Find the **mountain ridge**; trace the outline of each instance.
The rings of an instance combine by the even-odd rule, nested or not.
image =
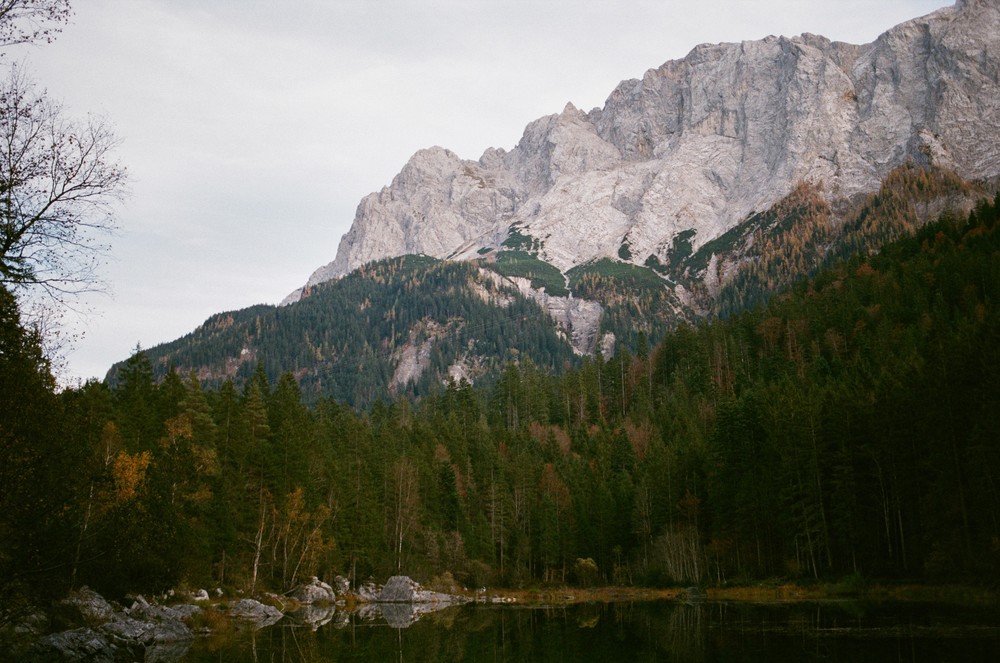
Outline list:
[[[306,285],[282,302],[288,304],[319,283],[340,277],[368,261],[412,253],[447,259],[476,259],[488,251],[499,251],[513,234],[531,238],[535,255],[563,272],[587,262],[608,258],[643,266],[650,259],[665,261],[676,237],[693,230],[689,240],[695,251],[756,213],[769,209],[803,181],[822,185],[827,202],[855,199],[877,189],[883,177],[909,159],[945,167],[972,181],[1000,175],[1000,139],[984,130],[1000,126],[1000,8],[989,0],[966,0],[891,28],[868,45],[852,45],[809,34],[694,47],[688,55],[618,84],[602,107],[586,113],[568,103],[562,112],[529,122],[519,143],[510,150],[488,148],[478,161],[464,160],[443,147],[418,150],[389,185],[361,200],[352,227],[341,239],[335,260],[314,271]]]
[[[555,373],[590,360],[648,348],[681,323],[731,315],[760,304],[836,260],[873,252],[943,214],[966,215],[978,201],[997,193],[1000,173],[1000,6],[980,0],[962,3],[890,29],[870,45],[854,46],[811,35],[695,47],[685,59],[673,61],[616,87],[604,108],[583,112],[572,104],[529,124],[513,150],[487,149],[479,161],[467,161],[440,146],[419,151],[384,189],[365,197],[334,261],[314,273],[306,287],[278,306],[221,314],[182,339],[146,350],[161,380],[172,367],[217,387],[229,378],[242,385],[260,366],[273,381],[290,372],[308,399],[331,397],[363,408],[382,398],[428,394],[451,380],[490,385],[505,364],[528,362]],[[113,384],[119,364],[107,374]]]

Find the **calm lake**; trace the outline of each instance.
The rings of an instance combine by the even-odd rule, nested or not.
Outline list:
[[[995,609],[916,604],[874,604],[845,602],[752,604],[708,602],[692,605],[675,602],[571,605],[566,607],[460,606],[421,617],[406,628],[394,628],[413,618],[405,614],[327,615],[333,619],[316,629],[287,619],[271,628],[213,641],[197,641],[182,660],[186,662],[289,662],[390,661],[419,663],[519,661],[528,662],[686,661],[863,661],[956,662],[1000,660],[1000,613]]]

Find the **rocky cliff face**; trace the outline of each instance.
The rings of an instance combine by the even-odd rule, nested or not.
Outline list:
[[[876,189],[889,170],[909,160],[946,167],[971,180],[1000,175],[1000,4],[995,0],[960,0],[955,5],[895,27],[867,46],[836,43],[815,35],[696,47],[687,57],[648,71],[641,79],[622,82],[602,107],[585,113],[568,104],[562,112],[529,123],[518,145],[509,151],[490,149],[477,161],[464,160],[440,147],[417,152],[388,187],[363,199],[333,262],[313,272],[306,287],[339,277],[370,261],[417,252],[439,258],[473,259],[511,244],[512,238],[561,271],[604,257],[643,265],[653,256],[665,262],[680,233],[695,250],[757,212],[769,209],[802,182],[819,185],[829,201],[848,199]],[[299,299],[300,291],[291,294],[285,303]]]

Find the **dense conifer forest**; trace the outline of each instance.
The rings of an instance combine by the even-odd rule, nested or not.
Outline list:
[[[400,396],[418,397],[436,388],[450,365],[467,359],[476,378],[496,376],[506,363],[527,356],[539,366],[556,369],[574,361],[574,351],[537,304],[510,287],[502,287],[480,274],[474,264],[442,261],[423,256],[404,256],[367,265],[333,284],[321,286],[293,307],[261,306],[215,315],[191,334],[147,351],[157,382],[176,366],[197,371],[206,388],[217,389],[229,378],[241,389],[260,367],[272,382],[287,372],[293,373],[307,403],[326,396],[365,409],[378,400]],[[394,383],[395,368],[406,351],[417,351],[427,344],[427,365],[418,378]],[[113,384],[120,380],[124,365],[118,363],[108,375]],[[507,305],[500,306],[490,300],[503,299]]]
[[[22,327],[15,299],[4,289],[0,298],[0,601],[30,592],[57,595],[84,583],[111,597],[187,585],[283,591],[309,575],[343,574],[358,582],[402,571],[424,582],[448,573],[464,585],[741,583],[767,578],[834,579],[848,576],[990,583],[1000,576],[1000,337],[1000,238],[997,201],[981,203],[967,218],[946,218],[904,234],[874,255],[841,259],[751,311],[675,330],[654,345],[639,334],[634,351],[582,360],[568,371],[551,370],[565,356],[555,350],[545,366],[522,356],[506,363],[492,385],[428,385],[419,398],[374,399],[360,410],[334,398],[306,399],[293,372],[271,379],[262,360],[238,388],[231,379],[209,389],[194,375],[168,370],[161,380],[141,350],[119,369],[113,381],[57,391],[36,335]]]

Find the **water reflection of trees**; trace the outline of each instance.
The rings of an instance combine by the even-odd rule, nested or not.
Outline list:
[[[668,603],[595,604],[557,607],[466,606],[427,615],[406,628],[394,629],[383,618],[367,619],[359,613],[339,613],[315,631],[307,621],[291,621],[254,633],[240,633],[232,642],[197,643],[183,663],[210,661],[297,663],[337,663],[341,661],[396,661],[403,663],[437,663],[441,661],[509,661],[527,663],[554,661],[636,661],[699,662],[723,660],[892,660],[899,650],[916,660],[936,660],[953,646],[975,652],[977,644],[967,645],[952,637],[936,651],[925,631],[941,623],[940,615],[907,609],[819,603],[769,605],[707,602],[698,604]],[[995,627],[986,646],[995,648]],[[987,623],[996,625],[994,612]],[[914,638],[923,638],[920,648]]]
[[[410,613],[403,610],[377,619],[360,614],[316,615],[322,624],[315,630],[309,620],[315,615],[304,615],[301,619],[243,636],[242,645],[233,645],[220,660],[221,651],[215,651],[212,656],[193,660],[272,661],[284,663],[335,663],[339,661],[397,661],[409,663],[436,663],[440,661],[558,661],[639,660],[704,661],[704,641],[701,607],[667,603],[652,610],[648,604],[588,605],[557,607],[464,607],[432,614],[412,623]],[[394,622],[408,628],[392,628]]]
[[[702,604],[671,604],[659,606],[656,610],[645,609],[629,610],[628,623],[634,633],[649,643],[656,653],[657,660],[698,662],[705,660],[705,630],[703,626],[703,613],[708,607]]]

